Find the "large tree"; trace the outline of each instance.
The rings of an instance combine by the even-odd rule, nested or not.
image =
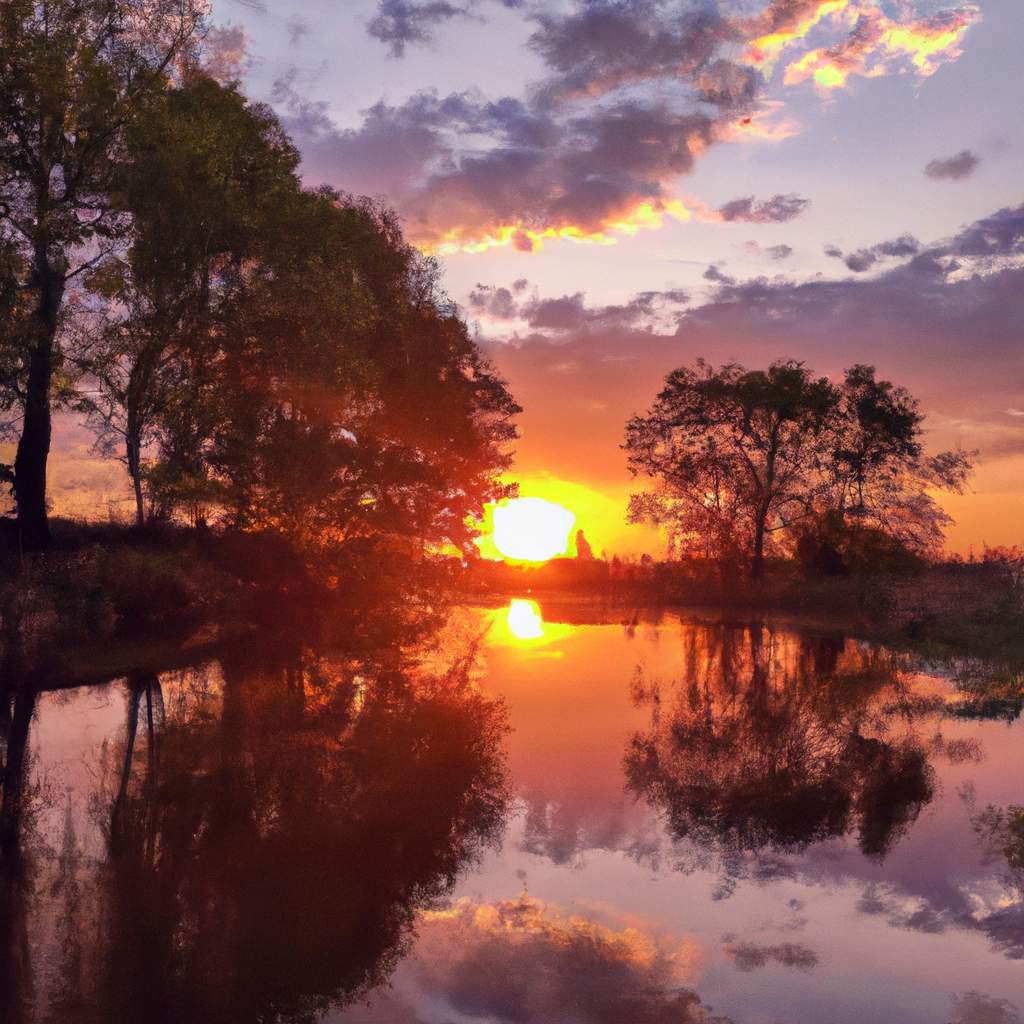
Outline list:
[[[721,558],[732,554],[749,559],[751,576],[762,576],[766,549],[791,543],[794,526],[833,533],[866,528],[884,533],[916,552],[935,551],[949,518],[931,496],[935,489],[959,490],[971,470],[969,453],[946,452],[926,457],[921,441],[923,417],[914,398],[904,389],[876,379],[874,367],[859,365],[850,368],[839,385],[813,375],[802,363],[781,360],[762,372],[731,363],[717,369],[698,359],[697,365],[672,371],[651,410],[628,421],[625,444],[631,471],[655,479],[655,490],[632,497],[629,511],[632,521],[647,520],[666,526],[675,548]]]
[[[18,286],[29,294],[28,310],[16,338],[7,338],[5,390],[21,412],[21,427],[12,475],[22,543],[31,548],[45,545],[49,538],[46,498],[46,475],[51,436],[51,390],[61,359],[59,335],[68,287],[82,273],[104,261],[128,222],[112,195],[127,129],[153,96],[163,89],[171,72],[190,58],[190,49],[202,27],[205,5],[201,0],[6,0],[0,9],[0,225],[3,241],[20,258]]]
[[[312,546],[381,534],[405,537],[418,543],[469,544],[468,517],[505,492],[496,476],[508,463],[507,443],[516,435],[510,419],[519,410],[438,288],[437,267],[405,242],[393,214],[377,205],[326,191],[299,193],[280,207],[273,247],[262,260],[244,268],[239,301],[220,325],[219,371],[207,398],[215,410],[215,427],[205,447],[206,464],[221,489],[223,509],[242,526],[270,526]]]
[[[190,370],[211,347],[210,330],[223,307],[235,298],[232,286],[240,264],[258,258],[272,243],[277,206],[298,193],[298,154],[271,111],[202,74],[192,73],[179,88],[169,89],[152,102],[126,133],[125,159],[118,173],[120,202],[132,219],[131,245],[124,259],[112,261],[86,279],[95,297],[114,301],[104,305],[88,344],[81,347],[78,361],[88,376],[79,401],[97,431],[100,450],[120,456],[127,466],[135,494],[137,523],[144,520],[145,453],[155,440],[164,414],[180,390],[190,387]]]

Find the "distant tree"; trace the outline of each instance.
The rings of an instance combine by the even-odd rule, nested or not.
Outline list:
[[[665,387],[646,416],[636,416],[627,423],[625,447],[633,475],[642,473],[659,481],[657,491],[631,499],[630,521],[650,520],[667,526],[675,546],[717,554],[737,548],[749,554],[751,575],[758,578],[763,572],[766,537],[811,514],[821,486],[820,473],[829,455],[828,429],[838,403],[837,389],[825,378],[814,378],[802,364],[792,361],[775,362],[767,371],[750,371],[735,363],[716,369],[700,359],[694,368],[684,367],[669,373]]]
[[[971,453],[949,452],[925,457],[921,443],[922,419],[916,400],[904,389],[876,379],[874,367],[856,365],[847,371],[841,386],[813,376],[802,364],[792,361],[775,362],[767,371],[750,371],[734,363],[715,369],[699,359],[695,367],[672,371],[652,410],[628,423],[625,443],[631,470],[656,479],[655,491],[632,496],[630,520],[646,520],[667,526],[674,547],[722,559],[747,558],[754,578],[762,574],[767,543],[780,550],[800,539],[802,561],[836,572],[845,564],[842,549],[884,553],[887,559],[932,553],[938,546],[949,518],[932,497],[932,489],[961,490],[971,470]]]
[[[6,0],[0,13],[0,223],[5,245],[13,247],[19,259],[20,285],[30,296],[28,315],[21,322],[14,361],[5,360],[5,387],[22,411],[21,430],[12,474],[22,541],[28,547],[44,546],[49,540],[46,499],[46,474],[51,435],[51,393],[62,356],[59,337],[69,283],[108,257],[128,221],[111,196],[126,129],[154,95],[164,87],[173,68],[189,58],[189,50],[201,30],[206,5],[198,0]]]

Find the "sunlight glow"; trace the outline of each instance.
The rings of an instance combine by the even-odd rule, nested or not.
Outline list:
[[[445,256],[461,253],[477,254],[496,248],[510,247],[523,252],[539,252],[547,241],[565,241],[583,244],[608,246],[616,244],[616,235],[634,236],[644,229],[660,229],[667,219],[682,222],[688,222],[694,215],[686,203],[679,199],[667,197],[656,200],[640,200],[617,213],[609,214],[600,224],[589,226],[569,224],[533,229],[520,222],[479,227],[461,226],[449,230],[439,239],[422,241],[419,246],[424,252]],[[707,147],[704,140],[695,136],[689,142],[691,152],[700,153]]]
[[[541,562],[569,553],[570,533],[576,521],[575,514],[560,505],[540,498],[525,497],[514,499],[506,504],[495,507],[493,513],[493,539],[498,552],[507,559]]]
[[[517,638],[523,640],[539,639],[544,636],[543,621],[539,605],[534,601],[523,599],[512,599],[506,613],[506,623],[510,632]]]

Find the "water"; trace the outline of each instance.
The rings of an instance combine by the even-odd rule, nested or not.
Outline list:
[[[106,684],[7,699],[0,1001],[4,1021],[315,1021],[411,1024],[667,1024],[671,1022],[1011,1024],[1024,1007],[1024,826],[1019,677],[985,663],[932,665],[857,641],[832,629],[671,613],[561,611],[526,602],[499,609],[459,609],[426,644],[378,649],[242,649],[184,670],[138,673]]]

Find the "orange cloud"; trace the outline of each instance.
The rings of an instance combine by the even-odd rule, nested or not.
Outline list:
[[[539,251],[547,241],[558,240],[597,245],[614,245],[619,235],[634,236],[644,229],[661,228],[667,219],[683,222],[693,219],[694,211],[682,200],[667,198],[640,201],[622,213],[610,215],[598,228],[589,228],[574,224],[548,227],[537,230],[520,223],[507,224],[486,228],[459,227],[447,230],[439,241],[422,245],[423,250],[439,255],[453,255],[459,253],[478,253],[509,246],[524,252]]]
[[[887,17],[879,7],[862,4],[848,7],[845,13],[852,23],[852,29],[845,39],[829,47],[812,49],[786,67],[783,81],[790,86],[812,79],[818,89],[826,92],[845,86],[850,75],[877,77],[888,73],[895,62],[907,59],[919,76],[930,76],[943,64],[953,61],[962,54],[960,44],[966,32],[979,16],[980,10],[973,4],[926,19],[898,22]]]
[[[795,4],[786,4],[774,0],[753,23],[748,23],[748,28],[756,32],[762,27],[771,26],[769,30],[752,39],[744,56],[746,61],[759,67],[771,65],[786,47],[804,37],[823,20],[843,13],[850,5],[851,0],[816,0]]]

